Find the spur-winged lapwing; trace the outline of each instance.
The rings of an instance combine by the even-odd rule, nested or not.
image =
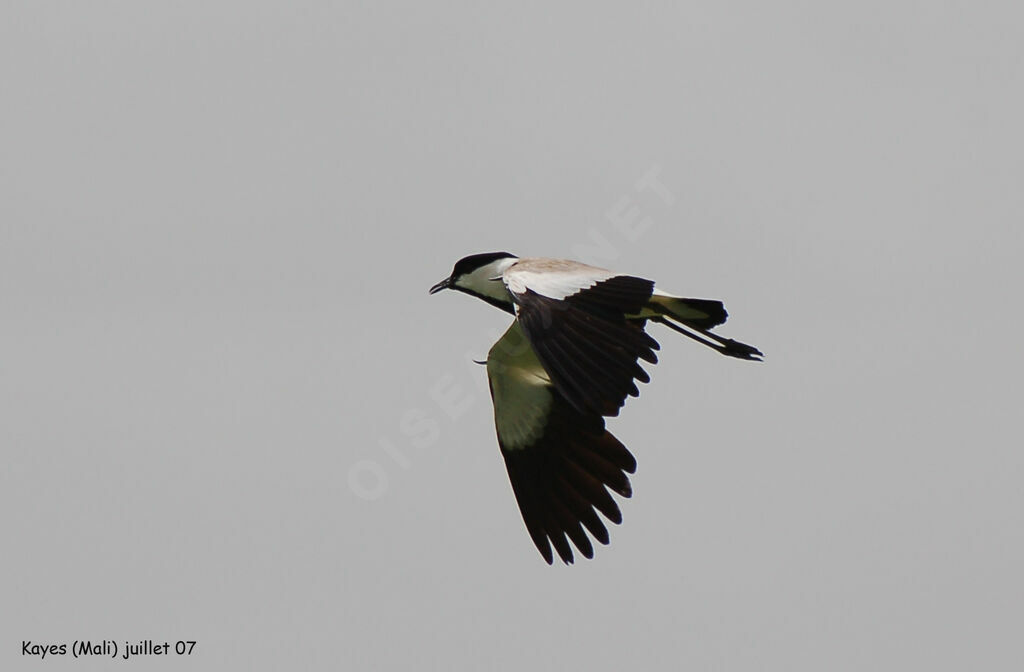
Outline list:
[[[659,343],[644,331],[647,321],[660,323],[727,356],[758,361],[763,353],[753,347],[709,332],[726,321],[727,313],[720,301],[679,297],[657,290],[652,281],[566,260],[523,258],[502,252],[469,255],[456,263],[449,277],[430,288],[431,294],[447,288],[473,295],[516,316],[515,321],[491,348],[486,361],[498,440],[525,525],[537,548],[550,565],[553,561],[552,545],[565,564],[573,563],[571,541],[586,558],[593,557],[593,546],[586,532],[603,544],[610,542],[608,532],[598,513],[617,525],[623,518],[607,488],[627,498],[632,494],[628,474],[635,473],[636,461],[627,448],[605,429],[604,416],[616,416],[628,396],[638,396],[635,381],[650,382],[638,359],[654,364]]]

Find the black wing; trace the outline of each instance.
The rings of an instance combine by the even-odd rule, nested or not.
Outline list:
[[[658,343],[644,331],[644,321],[625,317],[639,314],[652,295],[653,281],[627,276],[614,276],[560,300],[552,299],[530,290],[514,295],[518,306],[517,316],[537,356],[566,400],[580,413],[606,416],[617,415],[627,396],[638,396],[638,390],[634,381],[649,382],[650,378],[637,361],[641,359],[653,364],[657,362]]]
[[[498,438],[509,476],[525,525],[538,550],[550,565],[553,561],[552,547],[567,565],[574,560],[571,542],[587,558],[593,557],[593,545],[588,534],[602,544],[609,543],[608,531],[598,513],[617,525],[622,519],[621,513],[608,488],[626,498],[632,494],[628,474],[635,472],[636,462],[628,450],[605,429],[601,415],[581,412],[568,403],[555,386],[531,347],[517,320],[489,352],[487,364]]]

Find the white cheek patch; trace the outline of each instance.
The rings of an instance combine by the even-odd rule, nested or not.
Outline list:
[[[469,274],[458,279],[456,285],[477,294],[503,301],[510,301],[511,298],[506,287],[502,281],[502,271],[516,261],[504,259],[476,270]]]

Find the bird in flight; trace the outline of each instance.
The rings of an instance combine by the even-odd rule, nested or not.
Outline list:
[[[647,322],[657,322],[726,356],[758,362],[763,354],[754,347],[710,332],[728,317],[721,301],[678,297],[658,290],[652,281],[568,260],[518,257],[502,252],[469,255],[456,263],[450,276],[430,288],[431,295],[447,288],[472,295],[517,317],[488,353],[486,363],[498,441],[523,519],[532,540],[548,564],[553,564],[552,546],[564,564],[575,560],[570,542],[587,558],[593,558],[593,545],[587,533],[602,544],[609,544],[609,534],[598,512],[614,524],[621,524],[622,514],[608,489],[626,498],[632,496],[628,474],[635,473],[636,459],[605,427],[604,417],[617,415],[627,396],[639,396],[635,380],[646,384],[651,379],[638,362],[657,363],[658,342],[644,331]]]

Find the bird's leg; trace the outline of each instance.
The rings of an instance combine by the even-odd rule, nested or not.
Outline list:
[[[755,347],[731,339],[725,338],[704,330],[698,330],[698,333],[694,333],[663,317],[655,317],[650,319],[665,325],[695,341],[713,349],[724,355],[752,361],[759,361],[763,354]]]

